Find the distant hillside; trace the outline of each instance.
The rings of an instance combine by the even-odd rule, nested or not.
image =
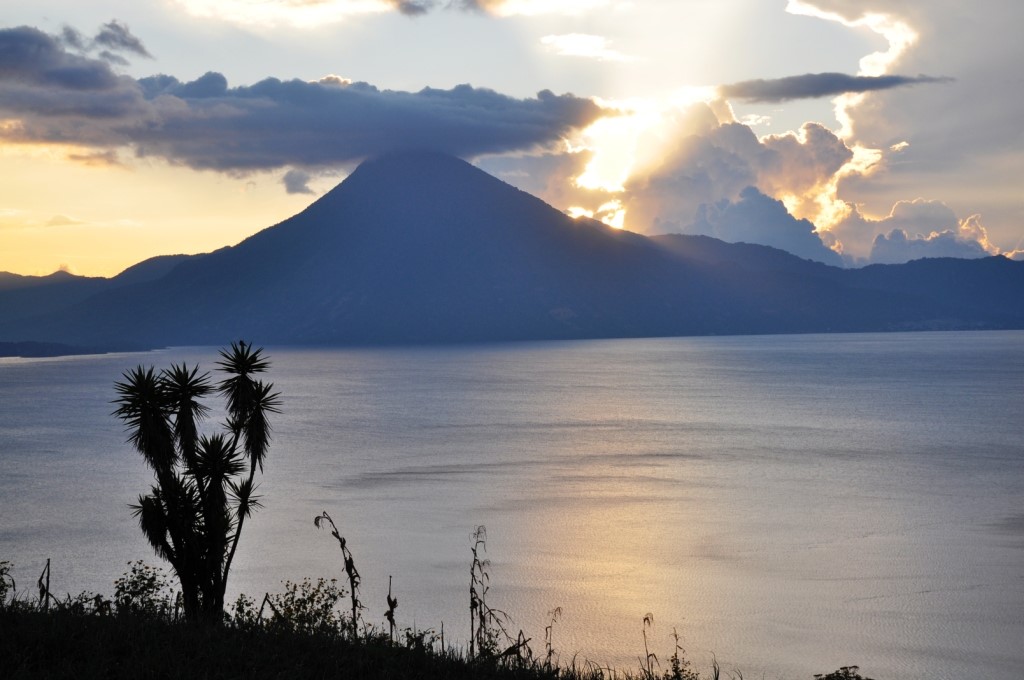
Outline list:
[[[1024,264],[996,257],[982,260],[932,260],[844,271],[763,246],[726,243],[706,237],[677,235],[648,238],[588,220],[573,220],[556,209],[458,159],[434,153],[403,153],[366,162],[341,184],[300,213],[235,245],[203,256],[154,258],[110,279],[69,281],[30,288],[0,289],[0,340],[35,340],[97,346],[159,346],[173,344],[220,344],[243,337],[278,344],[380,344],[685,335],[978,328],[1024,328]]]
[[[175,266],[191,257],[183,255],[152,257],[125,270],[113,278],[83,277],[61,271],[45,276],[21,276],[0,271],[0,340],[17,342],[44,337],[53,343],[75,337],[75,332],[70,332],[65,336],[40,333],[26,319],[59,319],[74,312],[77,307],[98,293],[120,287],[134,285],[162,278]],[[107,345],[110,339],[97,337],[98,343]],[[18,334],[23,327],[28,335]]]

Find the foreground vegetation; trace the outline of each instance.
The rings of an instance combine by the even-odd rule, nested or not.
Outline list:
[[[372,626],[361,619],[362,603],[330,579],[285,584],[284,592],[265,596],[260,604],[242,595],[218,622],[185,617],[180,596],[163,571],[136,561],[116,583],[112,599],[88,592],[59,598],[49,592],[48,569],[38,579],[38,597],[15,589],[8,562],[0,562],[0,677],[12,680],[47,678],[203,678],[234,679],[319,678],[416,679],[601,680],[743,680],[740,670],[723,673],[715,661],[705,674],[693,668],[678,643],[663,667],[648,649],[636,669],[617,670],[586,663],[558,664],[548,628],[542,651],[536,652],[523,634],[507,636],[500,614],[486,605],[486,571],[474,577],[476,617],[473,652],[449,644],[433,630],[397,630],[393,624],[397,599],[388,594],[387,629]],[[866,680],[854,665],[814,677],[818,680]],[[349,612],[350,602],[356,602],[356,619]],[[482,566],[474,556],[474,571]]]

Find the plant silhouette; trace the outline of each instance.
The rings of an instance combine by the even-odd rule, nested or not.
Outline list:
[[[155,484],[131,506],[142,530],[157,554],[170,563],[180,582],[185,617],[217,622],[223,618],[224,597],[228,576],[245,520],[261,505],[254,493],[255,472],[262,471],[270,439],[269,413],[279,413],[280,398],[271,385],[254,378],[269,367],[262,350],[240,341],[221,351],[217,365],[225,377],[214,386],[208,374],[200,375],[198,366],[174,365],[157,373],[154,368],[139,367],[123,374],[124,381],[114,384],[118,395],[114,414],[125,423],[129,441],[154,472]],[[227,416],[223,431],[211,436],[200,434],[199,426],[211,410],[200,401],[215,391],[225,398]]]

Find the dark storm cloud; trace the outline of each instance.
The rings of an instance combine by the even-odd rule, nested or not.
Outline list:
[[[139,80],[116,74],[107,62],[68,52],[68,35],[57,38],[32,28],[0,29],[0,116],[15,118],[20,122],[0,132],[6,141],[74,143],[104,149],[131,146],[138,155],[159,157],[195,168],[231,171],[270,169],[293,165],[308,168],[335,166],[406,147],[427,148],[463,156],[543,147],[603,115],[591,100],[543,91],[533,98],[519,99],[465,84],[446,90],[427,88],[417,92],[381,90],[369,84],[330,79],[320,82],[267,79],[249,86],[230,87],[222,74],[211,72],[189,83],[164,74]],[[130,33],[125,29],[110,39],[125,42]]]
[[[761,79],[745,81],[722,86],[719,91],[726,98],[740,99],[751,102],[775,103],[798,99],[817,98],[832,96],[847,93],[855,93],[889,89],[913,85],[952,82],[951,78],[920,75],[915,77],[898,75],[870,76],[855,76],[839,73],[817,73],[765,80]]]
[[[11,86],[51,88],[68,91],[107,90],[116,85],[117,77],[105,62],[67,52],[59,44],[56,39],[34,28],[27,27],[0,30],[0,82],[5,87]]]

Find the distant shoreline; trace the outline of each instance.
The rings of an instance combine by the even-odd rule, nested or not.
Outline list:
[[[58,357],[109,353],[106,349],[81,347],[58,343],[27,341],[23,342],[0,342],[0,358],[51,358]]]

